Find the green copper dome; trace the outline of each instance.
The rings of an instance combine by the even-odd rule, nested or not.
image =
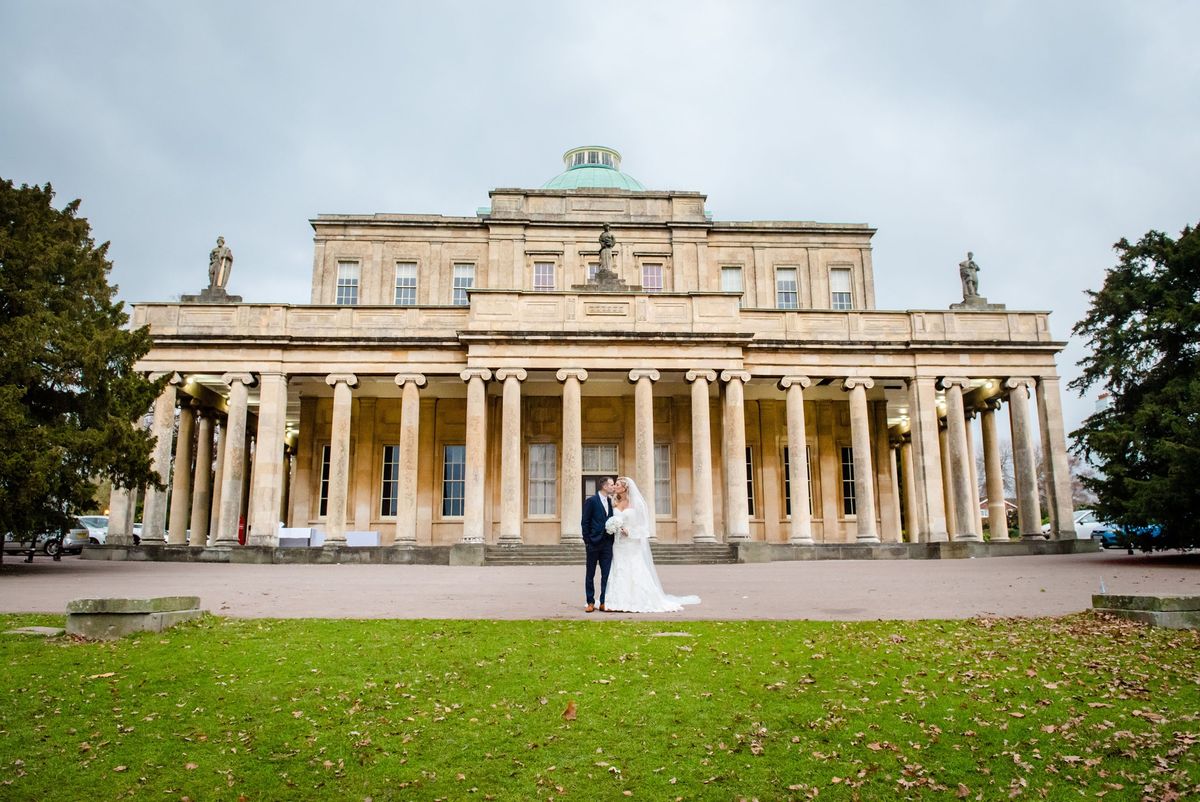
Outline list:
[[[620,171],[620,153],[614,149],[604,146],[584,146],[569,150],[562,156],[567,170],[543,184],[542,189],[563,190],[603,188],[633,191],[644,191],[645,187],[636,179]]]

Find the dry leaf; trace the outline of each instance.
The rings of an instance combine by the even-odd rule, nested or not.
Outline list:
[[[962,799],[966,798],[970,795],[970,791],[969,787],[964,784],[960,783],[958,785],[957,798]]]
[[[90,676],[89,679],[109,678],[115,676],[115,672],[107,672]]]
[[[193,762],[189,762],[185,764],[185,769],[190,771],[199,768],[197,764]]]
[[[567,705],[561,717],[565,720],[570,721],[576,720],[577,716],[577,708],[575,700],[569,700]]]

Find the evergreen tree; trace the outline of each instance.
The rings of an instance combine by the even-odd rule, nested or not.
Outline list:
[[[1102,290],[1089,293],[1092,307],[1073,332],[1087,337],[1091,353],[1079,363],[1085,373],[1070,385],[1082,391],[1098,384],[1111,392],[1112,405],[1091,415],[1074,434],[1075,450],[1098,468],[1098,475],[1081,477],[1084,484],[1097,495],[1096,508],[1102,518],[1127,526],[1163,525],[1163,537],[1142,544],[1159,548],[1200,545],[1197,515],[1200,510],[1200,229],[1185,227],[1178,240],[1152,230],[1134,245],[1123,239],[1114,246],[1120,262],[1108,271]]]
[[[162,384],[148,380],[134,370],[135,362],[150,349],[149,329],[127,330],[128,317],[108,280],[107,243],[95,246],[87,219],[77,217],[79,200],[55,210],[51,185],[14,187],[13,182],[0,178],[0,532],[26,536],[44,531],[57,531],[70,523],[70,516],[86,510],[94,501],[94,477],[105,477],[125,488],[158,482],[150,467],[151,435],[133,424],[148,411]]]

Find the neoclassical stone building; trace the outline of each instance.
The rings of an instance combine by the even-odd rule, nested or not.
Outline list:
[[[1071,494],[1055,357],[1064,344],[1050,335],[1047,311],[1013,311],[977,302],[949,310],[878,310],[868,225],[712,219],[699,192],[649,190],[620,170],[620,154],[607,147],[583,147],[565,153],[566,170],[538,189],[494,189],[488,206],[469,218],[421,214],[336,214],[316,216],[311,303],[138,303],[133,324],[149,326],[155,343],[141,367],[171,378],[153,413],[157,467],[171,491],[145,494],[143,543],[237,548],[242,520],[248,545],[276,546],[281,528],[318,531],[326,546],[362,542],[402,548],[463,543],[548,544],[579,542],[581,501],[603,474],[626,473],[636,477],[657,514],[656,537],[662,543],[749,542],[807,544],[978,540],[982,537],[973,427],[980,424],[992,521],[1004,519],[998,428],[1011,433],[1022,534],[1039,537],[1042,513],[1052,520],[1052,538],[1071,537]],[[111,503],[110,542],[121,543],[133,521],[131,495],[117,492]],[[1049,509],[1040,511],[1033,445],[1041,438]],[[602,250],[600,236],[606,223],[615,244]]]

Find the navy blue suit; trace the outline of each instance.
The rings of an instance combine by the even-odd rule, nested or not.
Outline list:
[[[611,515],[611,499],[602,498],[598,493],[586,499],[583,507],[581,525],[586,554],[585,590],[587,604],[595,604],[594,574],[598,564],[601,574],[600,604],[604,604],[608,578],[612,562],[614,536],[605,532],[605,526]]]

